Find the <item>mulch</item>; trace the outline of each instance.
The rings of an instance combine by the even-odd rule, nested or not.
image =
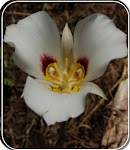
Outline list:
[[[24,99],[20,99],[23,90],[27,75],[14,64],[10,58],[13,54],[14,50],[6,44],[4,46],[4,78],[8,78],[13,82],[12,84],[8,83],[8,82],[4,84],[4,139],[8,145],[14,148],[97,148],[101,149],[104,148],[101,144],[102,138],[104,134],[108,121],[109,120],[105,119],[111,115],[111,109],[107,108],[107,104],[111,102],[115,94],[119,84],[118,81],[120,81],[124,66],[127,65],[127,58],[112,60],[103,76],[98,79],[93,82],[98,84],[103,90],[107,94],[109,101],[102,101],[101,97],[90,94],[87,95],[86,100],[86,108],[84,113],[78,117],[73,119],[69,119],[67,123],[65,122],[57,123],[51,126],[47,126],[42,117],[41,117],[36,114],[30,109],[27,106],[24,101]],[[21,3],[17,2],[7,7],[4,14],[4,33],[7,26],[13,23],[17,23],[20,19],[24,18],[30,14],[34,13],[38,11],[44,10],[53,18],[57,25],[61,34],[63,29],[66,22],[68,22],[71,30],[73,34],[77,22],[90,15],[97,12],[105,14],[113,20],[117,27],[127,34],[128,28],[127,23],[128,23],[126,10],[120,4],[112,3],[88,3],[66,2],[58,3],[60,2],[46,3],[39,2],[37,3],[31,2],[29,3],[25,2]],[[98,108],[94,111],[92,110],[98,105]]]

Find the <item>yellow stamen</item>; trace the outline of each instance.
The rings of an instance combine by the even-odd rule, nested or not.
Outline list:
[[[54,63],[54,66],[58,74],[60,74],[59,65],[58,63]]]
[[[53,85],[50,85],[49,89],[53,91],[54,92],[61,93],[59,94],[64,93],[74,93],[79,91],[80,90],[79,86],[76,86],[76,84],[84,80],[85,73],[85,69],[84,68],[81,64],[77,63],[74,64],[76,65],[71,65],[69,69],[68,63],[69,65],[68,60],[69,59],[65,58],[65,66],[63,72],[61,73],[59,69],[59,63],[56,62],[54,63],[49,64],[46,69],[46,77],[45,79],[50,81],[53,82]]]
[[[50,74],[50,76],[52,79],[60,82],[61,80],[56,76],[52,74]]]

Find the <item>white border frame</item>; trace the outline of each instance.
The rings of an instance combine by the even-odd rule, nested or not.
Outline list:
[[[127,12],[128,16],[128,136],[127,140],[123,146],[116,149],[120,149],[126,146],[127,143],[128,145],[129,135],[129,62],[130,64],[129,59],[129,35],[130,37],[129,32],[129,26],[130,28],[129,23],[130,25],[129,19],[130,15],[129,17],[130,13],[129,15],[130,12],[128,11],[130,11],[123,2],[117,1],[109,1],[105,0],[107,1],[102,0],[104,1],[101,0],[97,1],[99,0],[95,1],[97,0],[93,1],[94,0],[90,1],[84,1],[86,0],[82,1],[84,0],[80,1],[81,0],[77,1],[71,1],[73,0],[68,1],[70,0],[64,1],[48,1],[50,0],[46,1],[47,0],[43,1],[38,0],[40,1],[33,0],[35,1],[32,0],[28,1],[24,0],[26,1],[22,0],[24,1],[11,1],[13,2],[8,1],[5,3],[9,2],[10,2],[10,3],[6,5],[1,14],[2,14],[1,17],[1,136],[2,140],[6,146],[6,147],[11,149],[14,150],[15,150],[15,149],[9,146],[5,141],[3,135],[3,117],[4,119],[3,114],[3,84],[4,86],[3,77],[3,65],[4,67],[3,59],[4,61],[3,54],[3,42],[4,44],[3,39],[3,16],[4,12],[8,6],[10,6],[12,4],[16,3],[20,3],[25,2],[23,3],[30,2],[37,2],[35,3],[44,2],[48,2],[52,3],[55,2],[55,3],[59,2],[63,3],[61,2],[72,2],[77,3],[75,2],[79,3],[77,2],[93,3],[117,3],[124,7]]]

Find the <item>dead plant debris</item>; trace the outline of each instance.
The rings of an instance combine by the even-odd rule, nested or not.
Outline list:
[[[27,107],[23,100],[20,99],[23,90],[27,75],[22,71],[16,67],[11,58],[14,51],[15,50],[11,48],[5,43],[4,50],[4,62],[5,66],[4,71],[4,78],[9,80],[4,86],[4,139],[8,145],[14,148],[97,148],[101,149],[106,147],[109,148],[113,147],[116,148],[121,146],[126,140],[127,134],[127,112],[126,108],[122,107],[122,101],[119,101],[120,98],[116,98],[121,94],[121,88],[127,85],[127,70],[123,78],[122,75],[125,66],[127,66],[127,58],[113,60],[109,65],[105,74],[94,82],[99,85],[108,96],[108,101],[105,101],[99,97],[91,94],[88,94],[86,98],[86,109],[84,113],[80,116],[71,120],[70,118],[68,122],[57,123],[54,125],[49,127],[45,124],[44,120]],[[39,11],[44,10],[53,18],[61,32],[66,22],[68,22],[73,34],[76,23],[81,20],[85,17],[92,14],[97,12],[102,13],[108,16],[113,20],[117,27],[127,34],[127,13],[125,9],[120,5],[115,3],[78,3],[74,2],[68,3],[60,3],[56,2],[50,3],[44,3],[40,2],[36,3],[32,2],[28,3],[27,2],[19,3],[17,2],[7,7],[4,14],[4,31],[7,26],[18,21],[23,18],[35,12]],[[127,98],[123,97],[123,102],[127,107]],[[107,131],[111,131],[111,136],[107,135]],[[127,90],[122,93],[127,95]],[[120,132],[124,128],[126,132]],[[119,103],[118,108],[115,104]]]

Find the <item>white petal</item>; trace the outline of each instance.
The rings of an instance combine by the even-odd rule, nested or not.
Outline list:
[[[67,22],[63,30],[62,37],[62,53],[63,65],[65,62],[65,58],[68,58],[69,62],[69,65],[72,65],[74,63],[73,52],[73,37],[70,29],[69,28]]]
[[[102,97],[107,100],[107,98],[103,91],[102,90],[99,86],[91,82],[86,82],[86,86],[90,88],[91,89],[89,93],[95,94]]]
[[[43,74],[41,71],[41,65],[40,58],[43,54],[47,54],[54,57],[55,58],[59,59],[60,57],[60,37],[59,32],[55,23],[54,22],[46,12],[42,11],[33,14],[21,20],[16,24],[11,25],[6,28],[6,32],[4,37],[4,41],[17,49],[15,49],[14,59],[15,63],[23,70],[27,73],[31,75],[41,79],[43,78]]]
[[[121,58],[126,56],[127,55],[126,36],[122,31],[117,28],[116,27],[112,21],[106,16],[102,14],[94,14],[90,16],[79,22],[78,23],[75,30],[74,37],[74,56],[76,61],[79,57],[85,56],[87,57],[89,61],[88,72],[86,79],[86,81],[90,81],[95,79],[101,76],[105,71],[109,62],[113,59],[116,58]]]
[[[48,125],[55,124],[53,123],[65,121],[71,117],[72,118],[79,116],[84,111],[85,107],[86,94],[90,91],[90,89],[89,87],[85,88],[85,89],[73,94],[59,94],[51,91],[44,87],[39,84],[37,80],[35,80],[28,76],[25,87],[23,92],[26,104],[36,113],[41,116],[43,116],[44,119]]]

